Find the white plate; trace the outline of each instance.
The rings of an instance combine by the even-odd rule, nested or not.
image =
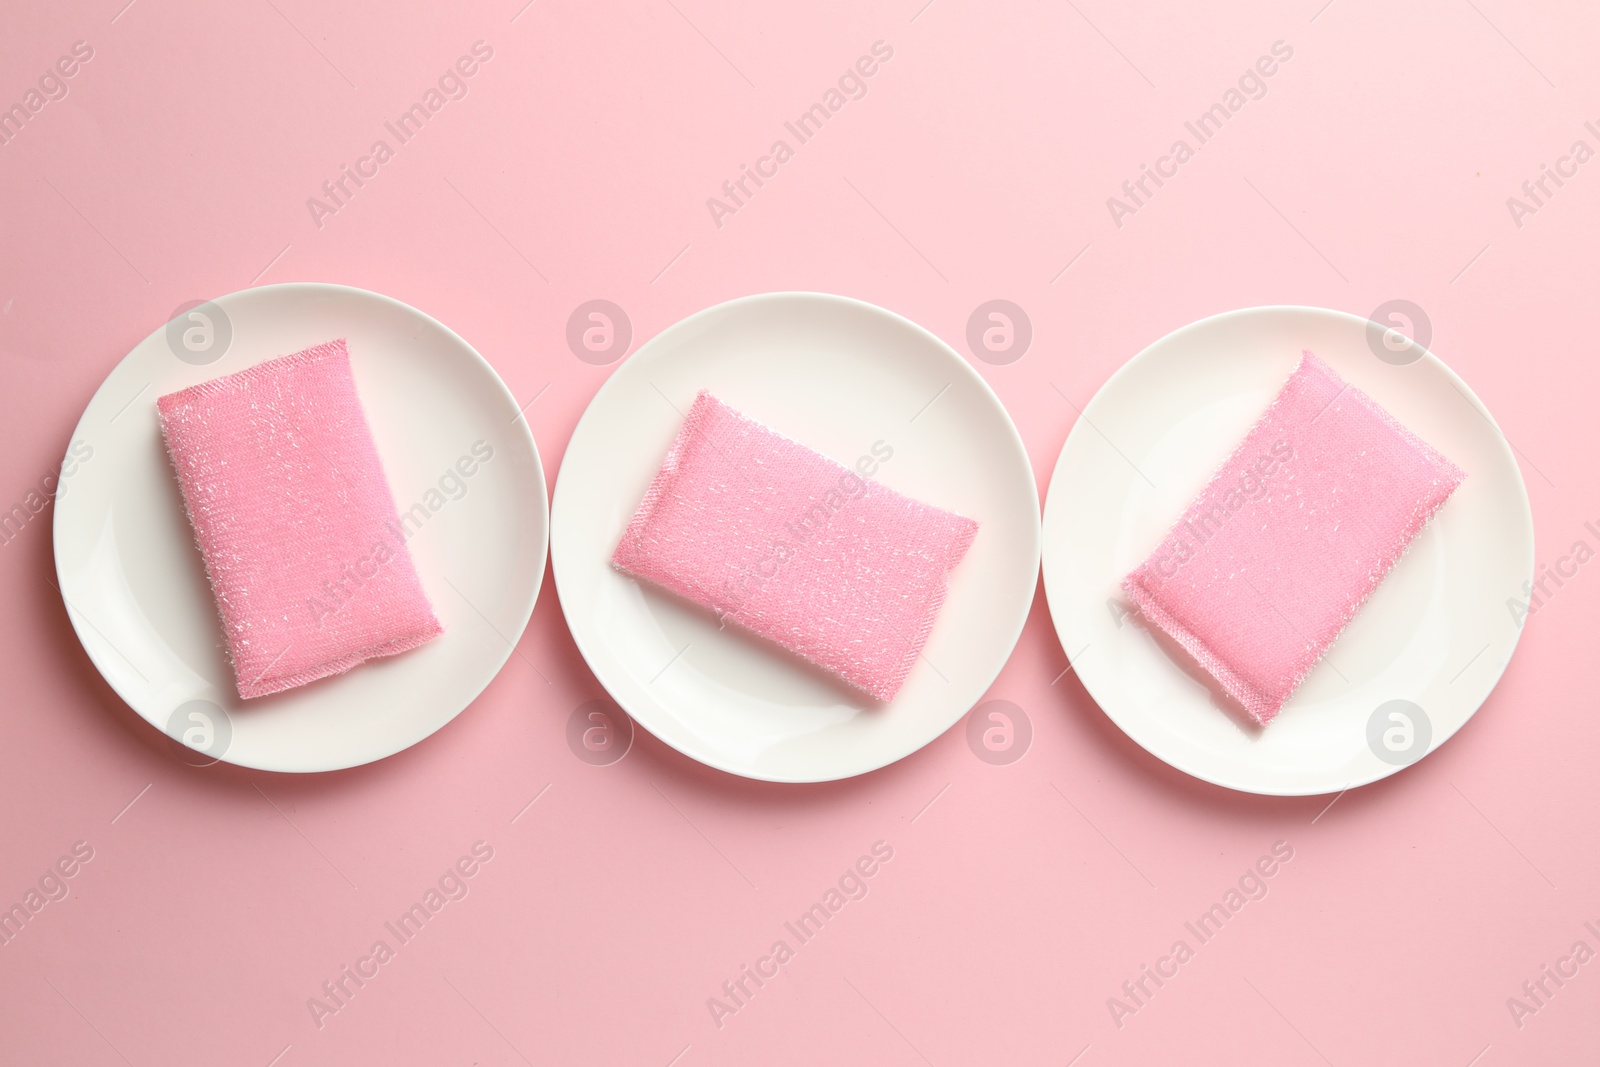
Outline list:
[[[1281,796],[1327,793],[1377,780],[1420,758],[1454,734],[1484,701],[1507,665],[1520,634],[1506,603],[1533,574],[1533,532],[1528,497],[1513,454],[1488,412],[1461,380],[1432,355],[1414,348],[1415,361],[1401,366],[1378,358],[1368,343],[1368,319],[1315,308],[1269,307],[1222,314],[1182,328],[1150,346],[1116,372],[1084,409],[1059,455],[1045,507],[1044,582],[1057,633],[1084,685],[1106,714],[1138,744],[1175,767],[1227,788]],[[1311,350],[1467,472],[1466,480],[1415,541],[1269,727],[1249,726],[1196,672],[1168,655],[1135,616],[1121,617],[1119,581],[1149,554],[1283,385],[1305,348]]]
[[[683,753],[727,772],[773,781],[821,781],[861,774],[900,759],[938,737],[976,703],[1004,665],[1027,617],[1037,580],[1040,536],[1037,491],[1023,445],[1005,410],[981,378],[948,346],[916,324],[875,306],[830,294],[788,293],[746,297],[699,312],[654,337],[614,372],[583,415],[565,452],[554,496],[551,549],[554,580],[574,639],[599,680],[634,720]],[[718,625],[715,617],[613,571],[608,560],[699,389],[705,388],[749,416],[849,467],[880,440],[894,451],[875,477],[902,494],[976,519],[981,524],[971,550],[952,574],[949,593],[917,665],[893,703],[875,704],[769,643]]]
[[[401,751],[443,727],[477,696],[505,663],[531,614],[542,579],[548,532],[546,487],[536,447],[517,403],[491,367],[460,337],[424,313],[379,294],[342,286],[296,283],[240,291],[199,310],[213,329],[207,350],[206,322],[183,315],[145,339],[115,368],[94,396],[74,433],[74,447],[93,451],[62,483],[53,527],[57,570],[70,618],[89,656],[116,692],[145,719],[174,738],[188,737],[196,755],[266,770],[306,773],[359,765]],[[426,645],[275,696],[241,702],[224,652],[218,616],[157,423],[156,397],[337,337],[347,337],[356,384],[398,509],[421,520],[407,544],[445,634]],[[480,441],[494,452],[469,478],[446,475]]]

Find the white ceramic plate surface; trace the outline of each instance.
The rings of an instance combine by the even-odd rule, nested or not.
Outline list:
[[[1037,583],[1040,532],[1037,490],[1026,454],[1010,418],[982,379],[946,343],[909,321],[875,306],[836,296],[789,293],[746,297],[699,312],[652,338],[612,374],[581,419],[563,458],[554,498],[551,547],[554,581],[575,641],[603,686],[636,721],[674,748],[707,764],[746,777],[778,781],[830,780],[861,774],[900,759],[938,737],[972,707],[992,683],[1020,635]],[[894,702],[876,704],[776,646],[718,623],[716,617],[614,571],[608,559],[701,388],[778,431],[849,467],[878,443],[894,450],[875,475],[883,484],[916,499],[974,518],[981,524],[972,547],[952,575],[950,590],[920,659]]]
[[[1143,748],[1183,771],[1225,787],[1265,794],[1300,795],[1333,792],[1379,779],[1419,759],[1454,734],[1480,706],[1503,673],[1521,632],[1506,604],[1533,574],[1533,531],[1528,497],[1512,451],[1488,412],[1467,386],[1436,357],[1418,348],[1404,365],[1377,358],[1366,319],[1340,312],[1300,307],[1267,307],[1227,313],[1189,325],[1154,343],[1116,372],[1087,405],[1063,447],[1046,497],[1043,581],[1060,640],[1087,690],[1111,719]],[[1198,668],[1169,653],[1126,607],[1118,585],[1155,547],[1270,402],[1307,348],[1467,472],[1466,480],[1418,537],[1269,727],[1255,727],[1205,680]]]
[[[74,434],[73,449],[90,452],[62,482],[53,526],[57,571],[71,620],[92,661],[117,693],[152,725],[207,757],[265,770],[308,773],[363,764],[405,749],[447,724],[485,688],[509,657],[531,614],[542,580],[548,533],[547,491],[536,447],[517,403],[494,371],[465,340],[420,311],[372,292],[325,284],[293,283],[245,290],[218,299],[148,336],[111,372],[88,406]],[[358,392],[399,512],[411,516],[407,545],[445,634],[418,649],[273,696],[241,702],[224,652],[218,615],[159,430],[155,405],[157,397],[337,337],[347,338]]]

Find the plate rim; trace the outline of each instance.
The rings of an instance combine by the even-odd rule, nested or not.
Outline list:
[[[499,661],[476,692],[433,727],[392,749],[352,762],[309,762],[298,767],[238,759],[230,746],[215,761],[254,770],[291,774],[320,774],[366,766],[409,750],[445,728],[471,706],[503,671],[527,627],[543,591],[545,571],[548,565],[551,516],[548,475],[527,418],[516,420],[532,454],[538,483],[535,496],[539,503],[540,527],[536,538],[544,565],[539,567],[514,637],[509,640]],[[455,342],[487,372],[488,378],[514,409],[520,406],[504,380],[477,348],[446,324],[426,312],[387,294],[338,283],[310,281],[289,281],[242,288],[207,300],[226,309],[225,301],[256,298],[272,291],[302,295],[322,294],[380,303],[414,316],[439,329]],[[78,642],[104,682],[130,710],[164,737],[168,736],[160,724],[150,718],[112,681],[85,637],[75,611],[60,593],[64,609]],[[165,332],[165,320],[120,357],[95,388],[73,428],[69,443],[83,436],[85,421],[106,383],[135,353]],[[61,571],[62,510],[57,506],[52,515],[52,558],[59,590],[64,581]]]
[[[552,496],[550,569],[567,629],[590,672],[613,701],[638,725],[666,746],[707,767],[748,780],[797,785],[847,780],[880,771],[922,750],[952,730],[978,704],[1013,657],[1037,598],[1043,547],[1043,500],[1039,494],[1038,478],[1012,414],[980,373],[951,344],[915,321],[888,308],[855,297],[810,290],[778,290],[737,296],[699,309],[661,328],[616,365],[586,406],[567,441]],[[571,480],[564,477],[573,444],[610,390],[623,388],[617,384],[620,371],[662,338],[712,315],[756,304],[787,300],[814,300],[885,316],[943,350],[1006,421],[1006,443],[1027,470],[1033,489],[1033,522],[1029,525],[1033,563],[1028,595],[1010,631],[1006,654],[997,661],[974,702],[937,733],[875,765],[844,773],[809,776],[786,776],[756,772],[697,751],[690,751],[658,733],[621,698],[591,657],[586,635],[573,625],[563,587],[558,517],[565,509],[562,501],[578,490],[562,491]]]
[[[1155,339],[1117,367],[1083,407],[1061,446],[1045,495],[1042,520],[1046,534],[1041,569],[1046,603],[1058,644],[1071,661],[1062,632],[1066,610],[1064,589],[1052,592],[1052,571],[1049,533],[1053,513],[1052,500],[1066,496],[1056,491],[1068,450],[1095,413],[1095,408],[1124,374],[1153,351],[1190,332],[1217,325],[1228,320],[1287,313],[1329,318],[1365,328],[1373,320],[1345,311],[1311,305],[1275,304],[1238,308],[1209,315],[1180,326]],[[1143,751],[1186,775],[1232,791],[1261,796],[1317,796],[1362,787],[1385,779],[1431,756],[1468,724],[1497,688],[1519,645],[1524,629],[1517,627],[1506,656],[1473,708],[1454,727],[1434,738],[1428,751],[1403,766],[1385,764],[1368,777],[1357,777],[1339,785],[1304,789],[1268,788],[1229,779],[1227,775],[1207,773],[1154,750],[1142,743],[1097,693],[1088,674],[1075,672],[1093,703],[1127,739]],[[1522,568],[1530,578],[1535,570],[1536,552],[1531,501],[1522,472],[1507,438],[1490,411],[1468,384],[1427,346],[1415,345],[1421,354],[1415,362],[1431,361],[1462,393],[1494,431],[1495,446],[1514,473],[1521,497],[1520,530],[1529,548]]]

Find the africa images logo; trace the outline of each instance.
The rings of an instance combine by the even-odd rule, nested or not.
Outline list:
[[[783,530],[788,536],[778,535],[768,546],[766,554],[741,573],[738,578],[725,580],[716,610],[720,616],[736,611],[748,597],[760,592],[765,583],[775,578],[782,567],[801,553],[840,511],[869,491],[869,480],[876,475],[881,464],[893,458],[894,448],[880,438],[871,444],[870,453],[859,456],[853,469],[845,469],[834,486],[811,501],[804,512],[784,524]]]
[[[464,854],[451,864],[395,920],[384,922],[383,927],[387,935],[374,941],[368,953],[355,959],[352,964],[342,964],[333,978],[323,981],[320,992],[306,998],[306,1006],[313,1022],[320,1031],[328,1019],[349,1007],[357,993],[381,974],[383,968],[397,958],[399,950],[415,939],[450,903],[464,900],[470,893],[472,880],[496,855],[490,842],[480,839],[472,844],[469,854]]]
[[[799,949],[819,935],[827,923],[851,902],[863,900],[870,891],[869,881],[895,856],[893,847],[883,839],[872,843],[870,855],[862,854],[823,893],[820,898],[794,920],[784,922],[783,927],[788,936],[773,941],[768,952],[755,960],[754,965],[742,964],[736,977],[723,981],[721,995],[706,998],[706,1006],[711,1019],[719,1030],[727,1017],[735,1015],[749,1004],[766,982],[777,977],[782,967],[794,959]]]
[[[1171,533],[1155,563],[1155,569],[1164,578],[1174,577],[1182,566],[1193,559],[1199,548],[1214,535],[1236,514],[1243,509],[1247,500],[1261,500],[1271,492],[1271,479],[1281,476],[1294,456],[1292,446],[1280,439],[1252,463],[1230,468],[1226,473],[1234,477],[1234,482],[1218,486],[1221,491],[1191,508]]]
[[[420,99],[401,112],[393,121],[386,121],[383,126],[395,143],[381,137],[375,140],[366,154],[359,157],[350,165],[340,163],[338,175],[322,183],[322,197],[313,196],[306,199],[306,207],[317,230],[323,228],[325,217],[337,214],[367,182],[378,175],[382,166],[396,157],[398,148],[403,147],[422,131],[423,127],[451,101],[459,101],[469,95],[469,82],[494,56],[494,49],[482,39],[471,44],[470,55],[463,54],[422,93]]]
[[[73,42],[69,55],[62,55],[40,75],[35,86],[30,86],[22,95],[20,100],[8,107],[0,103],[0,145],[7,145],[21,133],[27,124],[50,104],[66,99],[70,91],[69,80],[96,56],[93,47],[85,40]]]
[[[1266,80],[1272,77],[1295,56],[1292,46],[1282,39],[1272,43],[1269,55],[1263,54],[1239,76],[1235,84],[1224,91],[1219,101],[1200,113],[1195,119],[1184,123],[1185,130],[1194,139],[1194,144],[1181,137],[1173,141],[1166,153],[1156,158],[1153,166],[1141,163],[1139,176],[1122,182],[1121,191],[1124,197],[1107,197],[1106,204],[1112,223],[1120,230],[1125,224],[1125,217],[1137,214],[1169,180],[1178,176],[1180,167],[1195,157],[1200,149],[1222,132],[1225,124],[1249,102],[1262,100],[1270,91]]]
[[[1191,946],[1189,937],[1180,937],[1174,941],[1167,953],[1157,958],[1153,965],[1142,963],[1138,975],[1121,983],[1121,996],[1107,997],[1106,1006],[1117,1029],[1123,1029],[1128,1018],[1137,1014],[1150,1003],[1164,985],[1178,976],[1183,966],[1195,958],[1199,949],[1217,937],[1228,923],[1250,903],[1264,900],[1270,892],[1269,880],[1279,873],[1295,856],[1295,850],[1288,841],[1280,840],[1271,845],[1270,855],[1264,854],[1244,870],[1234,885],[1229,885],[1220,898],[1194,920],[1183,922],[1184,930],[1195,941]]]
[[[706,205],[712,221],[719,230],[724,226],[724,217],[737,214],[767,182],[778,175],[781,167],[795,157],[798,148],[820,133],[825,124],[851,100],[862,100],[868,93],[868,80],[894,57],[894,49],[880,38],[871,45],[871,55],[862,55],[839,76],[835,84],[824,91],[820,101],[812,104],[793,120],[784,122],[785,131],[795,141],[792,146],[787,138],[776,138],[765,154],[756,158],[753,167],[741,162],[738,177],[723,182],[720,196],[707,197]]]

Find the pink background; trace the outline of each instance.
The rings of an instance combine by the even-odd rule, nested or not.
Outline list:
[[[1025,308],[1036,336],[1019,362],[978,366],[1014,414],[1043,488],[1068,429],[1080,407],[1123,360],[1180,324],[1234,307],[1299,302],[1365,314],[1396,297],[1426,309],[1436,350],[1475,387],[1523,457],[1543,561],[1555,561],[1600,517],[1592,413],[1600,162],[1591,162],[1518,227],[1505,201],[1600,122],[1599,13],[1573,2],[1323,0],[1130,7],[1105,0],[762,5],[685,0],[355,5],[114,1],[9,6],[0,38],[0,105],[17,101],[80,39],[94,55],[0,152],[0,506],[10,507],[57,466],[80,412],[107,371],[182,302],[276,281],[324,279],[386,292],[441,318],[481,350],[528,408],[548,473],[607,368],[577,360],[564,340],[571,310],[596,297],[625,307],[638,343],[696,309],[752,291],[808,288],[859,296],[921,321],[964,353],[967,316],[997,296]],[[1585,567],[1533,618],[1503,683],[1467,729],[1416,768],[1339,798],[1272,799],[1226,793],[1171,770],[1120,735],[1068,674],[1042,598],[991,696],[1023,707],[1035,736],[1020,762],[994,767],[974,757],[961,726],[891,769],[831,786],[771,787],[703,769],[644,735],[612,766],[581,763],[564,740],[572,709],[602,694],[569,639],[549,580],[517,656],[472,708],[415,749],[361,770],[300,778],[182,764],[103,684],[78,646],[54,587],[48,510],[0,549],[6,728],[0,748],[0,902],[19,900],[55,860],[86,840],[95,856],[0,954],[0,1061],[33,1064],[1001,1063],[1548,1064],[1592,1060],[1600,1026],[1600,963],[1590,962],[1519,1028],[1506,1001],[1600,923],[1592,666],[1600,577]],[[715,226],[704,203],[880,39],[894,57],[740,212]],[[1281,39],[1294,57],[1147,205],[1115,226],[1106,200]],[[494,57],[345,207],[316,226],[305,203],[479,39]],[[715,1025],[705,1004],[880,839],[894,859],[738,1013]],[[494,849],[469,886],[319,1029],[307,1002],[480,839]],[[1119,1028],[1106,1003],[1279,840],[1295,853],[1253,902]]]

